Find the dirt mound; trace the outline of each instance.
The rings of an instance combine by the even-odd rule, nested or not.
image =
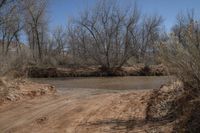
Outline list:
[[[176,119],[176,117],[180,111],[179,110],[181,105],[180,102],[186,98],[184,94],[185,92],[181,83],[182,82],[177,82],[169,86],[163,86],[159,89],[153,91],[150,98],[147,111],[147,119],[151,121],[155,121],[170,120],[168,119],[172,120]]]
[[[15,79],[11,80],[6,78],[0,78],[0,104],[2,104],[11,101],[17,101],[21,99],[28,98],[32,98],[37,96],[41,96],[47,94],[52,94],[56,91],[54,87],[49,85],[41,84],[34,83],[27,80],[19,79]]]
[[[200,129],[200,108],[199,110],[200,104],[200,98],[198,97],[192,97],[192,94],[185,89],[184,88],[183,84],[180,82],[175,82],[174,84],[166,86],[164,86],[159,89],[153,91],[148,102],[147,111],[147,121],[151,123],[155,123],[164,122],[167,124],[165,125],[170,124],[169,128],[172,128],[172,132],[182,132],[195,133],[199,131]]]

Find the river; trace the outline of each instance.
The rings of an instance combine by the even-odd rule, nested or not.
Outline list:
[[[173,79],[172,77],[166,76],[130,76],[126,77],[91,77],[71,78],[42,78],[30,79],[33,81],[41,83],[50,84],[54,86],[60,91],[62,92],[77,89],[95,89],[99,90],[116,91],[123,91],[151,89],[158,89],[161,85],[166,84],[172,81]]]

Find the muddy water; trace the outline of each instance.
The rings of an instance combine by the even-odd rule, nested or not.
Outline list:
[[[108,90],[106,91],[112,90],[116,90],[120,91],[127,90],[135,90],[154,89],[159,88],[160,86],[169,82],[171,82],[172,78],[167,76],[150,76],[142,77],[136,76],[138,77],[131,76],[133,77],[99,77],[79,78],[50,78],[46,79],[42,78],[38,79],[31,79],[34,81],[41,83],[45,83],[53,85],[61,91],[65,91],[77,89],[89,89]]]

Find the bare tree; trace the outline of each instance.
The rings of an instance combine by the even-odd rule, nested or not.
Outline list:
[[[54,46],[53,46],[57,55],[62,55],[64,56],[65,54],[67,42],[67,36],[65,31],[64,31],[62,26],[58,26],[58,28],[57,26],[53,32],[53,40]]]
[[[45,44],[45,39],[47,28],[46,12],[47,4],[47,0],[41,0],[43,1],[37,0],[23,0],[24,11],[25,29],[26,33],[28,37],[30,47],[33,52],[33,55],[35,59],[39,58],[39,60],[42,60],[43,52],[43,48]]]
[[[0,0],[0,8],[5,7],[3,6],[7,5],[12,2],[15,2],[17,0]]]
[[[77,27],[70,23],[68,27],[67,36],[68,38],[67,39],[69,47],[68,46],[68,51],[72,57],[73,64],[76,65],[81,63],[83,62],[80,62],[79,58],[84,61],[85,64],[89,63],[90,58],[91,59],[90,55],[91,55],[88,50],[89,50],[88,46],[89,47],[88,43],[90,43],[88,37],[87,39],[87,34],[86,34],[84,29],[79,27]]]
[[[159,40],[160,38],[160,34],[162,21],[163,21],[161,16],[154,15],[154,16],[143,17],[145,18],[142,20],[140,36],[140,58],[147,61],[146,57],[153,56],[150,54],[155,54],[156,50],[156,44]]]
[[[199,42],[200,44],[200,38],[199,38],[200,36],[199,21],[195,19],[194,11],[192,10],[190,11],[188,11],[186,15],[184,14],[178,14],[177,17],[177,23],[173,26],[172,31],[177,38],[178,38],[179,42],[180,42],[185,46],[187,45],[188,39],[191,41],[193,40],[193,43],[198,46],[200,45]],[[187,39],[187,35],[188,37],[190,38],[188,38]],[[190,33],[190,36],[189,35]]]
[[[10,15],[12,12],[14,8],[16,8],[18,2],[19,4],[19,0],[0,0],[0,25],[4,24],[4,23],[8,22],[6,19],[6,17]]]
[[[85,11],[80,18],[81,19],[76,20],[74,24],[72,24],[68,33],[70,37],[69,42],[73,48],[74,54],[80,55],[79,58],[87,57],[94,61],[98,65],[102,67],[107,69],[115,67],[121,67],[132,55],[138,48],[138,22],[140,14],[136,6],[132,9],[124,11],[119,8],[116,3],[112,1],[114,3],[108,3],[108,1],[99,1],[94,9],[89,11]]]
[[[7,54],[9,50],[10,44],[14,41],[19,41],[19,32],[22,30],[23,26],[21,22],[20,7],[18,1],[10,1],[10,3],[6,3],[9,1],[7,1],[3,4],[6,4],[6,7],[1,9],[0,11],[1,11],[2,22],[0,26],[0,30],[1,44],[2,54],[7,55]]]

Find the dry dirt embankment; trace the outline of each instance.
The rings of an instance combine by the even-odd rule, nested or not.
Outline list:
[[[35,67],[31,67],[27,68],[28,77],[36,78],[55,77],[92,77],[111,76],[158,76],[167,75],[166,68],[162,65],[153,65],[148,67],[143,65],[134,65],[136,66],[127,67],[123,67],[119,69],[115,68],[114,68],[110,70],[106,70],[96,67],[69,68],[49,68]]]
[[[21,79],[9,79],[5,77],[1,78],[0,79],[0,106],[4,104],[18,101],[22,100],[29,99],[42,96],[45,95],[53,94],[57,91],[56,90],[53,86],[49,85],[41,84],[34,83],[27,80]]]
[[[102,133],[106,132],[113,133],[122,133],[126,132],[135,133],[141,132],[148,133],[169,133],[175,131],[182,132],[183,129],[189,129],[198,131],[199,127],[199,119],[198,115],[194,118],[194,114],[198,114],[198,110],[196,110],[199,104],[198,99],[194,102],[187,100],[189,96],[185,92],[180,82],[177,82],[169,86],[163,86],[159,89],[151,91],[151,90],[132,91],[124,93],[123,92],[115,93],[91,93],[91,90],[83,89],[75,90],[61,95],[36,98],[24,101],[24,100],[7,105],[0,108],[0,131],[5,132],[11,132],[28,133],[32,132],[43,133],[55,132],[62,133]]]

